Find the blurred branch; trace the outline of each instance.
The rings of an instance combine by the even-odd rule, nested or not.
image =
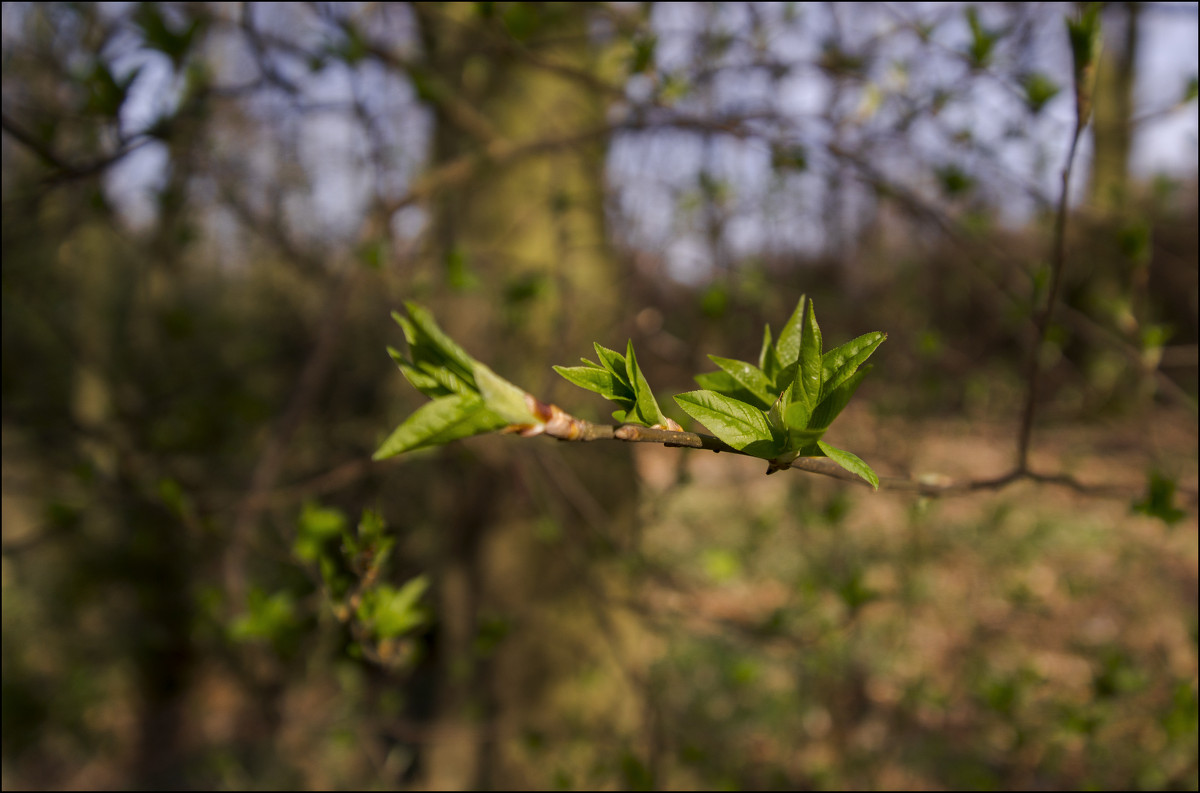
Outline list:
[[[84,178],[92,176],[103,171],[129,154],[153,140],[149,135],[139,135],[122,143],[116,151],[89,162],[77,163],[70,162],[23,128],[6,114],[0,114],[3,131],[55,169],[56,173],[50,174],[45,181],[52,183]]]

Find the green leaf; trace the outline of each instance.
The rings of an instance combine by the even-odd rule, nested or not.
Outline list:
[[[796,364],[799,359],[804,315],[805,311],[806,297],[801,296],[793,313],[783,328],[775,345],[778,360],[782,368],[787,368]]]
[[[405,302],[415,333],[415,344],[410,339],[414,363],[427,360],[436,365],[445,365],[462,379],[473,385],[473,369],[474,359],[447,335],[440,328],[429,311],[416,303]]]
[[[771,393],[778,393],[784,389],[775,387],[781,369],[781,365],[773,343],[769,323],[764,328],[764,337],[759,359],[758,366],[772,385]]]
[[[820,361],[823,372],[822,399],[848,379],[888,336],[883,332],[871,332],[852,340],[825,354]]]
[[[555,365],[554,369],[560,376],[577,386],[598,394],[608,399],[619,402],[627,407],[632,407],[633,400],[624,384],[620,381],[610,372],[598,366],[566,367]]]
[[[594,343],[594,347],[602,365],[607,370],[620,382],[629,387],[630,395],[634,392],[632,384],[628,377],[625,357],[616,351],[604,347],[598,343]]]
[[[675,400],[688,415],[702,423],[717,437],[733,448],[769,459],[775,454],[776,446],[773,434],[763,411],[751,405],[715,392],[700,390],[674,396]]]
[[[373,459],[380,460],[408,451],[497,430],[506,426],[510,422],[486,409],[483,399],[455,394],[438,398],[424,405],[412,414],[395,430],[375,453]]]
[[[539,425],[543,423],[530,409],[525,391],[514,384],[501,377],[484,364],[475,361],[474,368],[474,376],[487,409],[513,425]]]
[[[626,362],[628,378],[633,387],[635,398],[634,410],[641,422],[648,426],[665,423],[658,405],[645,377],[641,372],[636,360],[631,338],[627,344]]]
[[[443,393],[452,393],[467,396],[477,396],[479,392],[475,383],[465,381],[447,366],[437,366],[428,361],[422,361],[417,365],[420,373],[436,382]]]
[[[834,447],[822,441],[817,444],[824,454],[846,470],[859,476],[871,484],[874,489],[878,491],[879,481],[873,469],[858,457],[850,452]]]
[[[696,374],[693,379],[705,390],[710,390],[741,401],[748,402],[756,401],[754,395],[726,372],[721,371]]]
[[[811,415],[817,406],[824,378],[821,362],[822,335],[815,316],[815,308],[812,301],[808,301],[803,324],[803,332],[800,339],[797,365],[792,386],[792,404],[786,417],[789,427],[796,429],[803,429],[808,427]]]
[[[759,368],[747,362],[711,355],[707,356],[725,372],[731,376],[740,386],[753,395],[760,409],[769,409],[779,395],[772,393],[773,384]]]
[[[843,410],[866,375],[874,367],[868,366],[859,370],[825,397],[813,412],[807,426],[813,429],[824,429],[829,427],[837,416]]]

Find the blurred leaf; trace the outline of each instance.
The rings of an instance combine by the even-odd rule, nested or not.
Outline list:
[[[445,263],[447,275],[447,282],[451,289],[458,291],[465,291],[476,288],[481,284],[480,279],[469,267],[466,253],[461,246],[454,246],[446,254]]]
[[[971,34],[971,42],[967,51],[968,59],[973,68],[986,68],[990,62],[995,44],[999,38],[999,34],[984,28],[979,19],[978,9],[974,6],[970,6],[966,9],[965,14]]]
[[[729,301],[727,289],[719,284],[712,284],[704,293],[701,298],[700,307],[703,314],[707,317],[714,319],[719,319],[726,313]]]
[[[1074,19],[1068,17],[1066,21],[1072,53],[1074,82],[1076,99],[1076,114],[1078,122],[1081,126],[1090,118],[1092,107],[1092,98],[1095,82],[1095,76],[1102,46],[1100,14],[1103,3],[1092,2],[1086,4]]]
[[[133,16],[134,23],[141,31],[144,43],[148,48],[162,52],[168,56],[176,70],[180,68],[200,27],[200,19],[195,19],[180,33],[173,32],[167,24],[159,3],[144,2],[139,4]]]
[[[359,619],[371,626],[376,635],[384,639],[400,637],[423,625],[427,619],[427,614],[419,605],[419,601],[429,587],[429,581],[426,575],[420,575],[407,582],[398,590],[388,585],[382,585],[365,593],[358,609]]]
[[[545,292],[548,283],[545,276],[540,273],[524,273],[509,279],[504,287],[503,299],[508,307],[518,307],[538,298]]]
[[[630,74],[640,74],[651,70],[655,62],[655,54],[658,41],[657,36],[648,33],[634,36],[631,41],[633,52],[630,61]]]
[[[530,4],[521,2],[503,4],[502,19],[505,28],[514,40],[522,42],[530,38],[541,26],[539,19],[539,10]]]
[[[1143,266],[1149,263],[1152,253],[1152,227],[1145,219],[1131,219],[1120,227],[1116,234],[1117,242],[1122,254],[1135,266]]]
[[[85,81],[89,93],[87,107],[88,111],[115,120],[126,98],[128,89],[132,81],[132,77],[120,82],[116,80],[106,64],[98,60]]]
[[[1136,513],[1161,519],[1168,525],[1173,525],[1185,517],[1187,513],[1174,505],[1176,486],[1176,482],[1157,471],[1152,471],[1148,478],[1146,496],[1141,500],[1133,503],[1132,510]]]
[[[859,476],[871,484],[874,489],[878,490],[879,480],[872,468],[855,455],[847,451],[832,446],[821,440],[817,445],[824,454],[846,470]]]
[[[704,552],[702,562],[706,575],[717,583],[726,583],[738,577],[742,570],[742,566],[736,554],[731,551],[722,549],[709,549]]]
[[[248,611],[234,619],[229,628],[230,637],[236,641],[263,639],[279,642],[296,626],[295,605],[292,596],[286,591],[277,592],[269,597],[260,589],[256,587],[249,592],[247,600]]]
[[[958,197],[974,188],[975,182],[972,176],[956,165],[941,166],[935,169],[935,173],[946,196],[952,198]]]
[[[747,403],[738,401],[714,392],[700,390],[678,395],[674,397],[679,406],[690,416],[701,423],[718,438],[734,448],[745,451],[754,443],[763,443],[773,445],[774,438],[763,411]]]
[[[326,543],[341,536],[347,524],[347,520],[344,514],[338,510],[330,508],[324,508],[313,502],[305,502],[298,520],[296,538],[293,544],[293,551],[300,558],[309,562],[314,562],[323,555]]]
[[[1041,72],[1034,71],[1026,74],[1021,78],[1021,83],[1025,90],[1025,102],[1033,115],[1039,114],[1050,101],[1061,92],[1062,88],[1048,76]]]
[[[808,168],[808,158],[807,149],[802,145],[796,144],[788,146],[777,146],[772,148],[772,169],[776,171],[783,171],[787,170],[799,172],[805,172]]]

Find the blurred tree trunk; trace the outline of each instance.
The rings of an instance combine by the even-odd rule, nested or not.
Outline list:
[[[1094,153],[1089,188],[1089,199],[1093,208],[1102,215],[1120,211],[1128,198],[1128,177],[1133,125],[1134,100],[1133,96],[1136,74],[1139,28],[1140,3],[1127,2],[1109,5],[1104,21],[1113,33],[1105,36],[1104,50],[1097,76],[1093,124]]]
[[[548,362],[570,360],[585,351],[586,338],[613,319],[616,308],[615,274],[607,246],[603,211],[604,137],[587,137],[581,142],[502,165],[485,164],[463,185],[438,195],[433,204],[430,260],[444,266],[433,278],[456,294],[450,311],[440,311],[451,334],[506,376],[546,398],[552,376]],[[520,476],[511,464],[459,457],[452,462],[453,474],[443,478],[451,520],[442,528],[436,607],[439,623],[435,705],[430,742],[422,759],[423,785],[431,789],[484,789],[497,786],[497,725],[501,717],[493,662],[480,655],[477,646],[482,611],[492,615],[534,606],[534,588],[545,585],[529,520],[502,521],[500,503],[511,502]],[[414,5],[428,62],[442,95],[434,95],[435,129],[432,169],[502,140],[513,143],[562,138],[603,126],[606,96],[585,81],[550,71],[524,57],[528,52],[594,75],[599,60],[587,33],[588,6],[515,4],[483,13],[478,6],[453,4],[441,6]],[[504,546],[504,570],[488,549]]]

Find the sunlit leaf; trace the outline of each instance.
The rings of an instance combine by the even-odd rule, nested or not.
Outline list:
[[[455,394],[435,399],[424,405],[407,418],[388,438],[374,454],[373,459],[380,460],[409,451],[501,429],[509,424],[505,419],[486,409],[483,399]]]
[[[586,390],[591,391],[611,400],[625,402],[627,399],[632,407],[632,401],[627,395],[624,385],[610,372],[602,368],[589,366],[577,367],[565,367],[555,365],[554,369],[558,374],[573,384]]]
[[[751,405],[711,391],[693,391],[675,396],[675,400],[688,415],[703,424],[718,438],[736,449],[744,450],[756,443],[772,445],[775,440],[763,411]]]
[[[416,341],[413,351],[414,362],[419,362],[418,349],[435,353],[428,358],[435,365],[446,365],[465,381],[472,382],[472,367],[475,360],[447,335],[439,327],[428,310],[413,302],[406,302],[405,304],[415,330]]]
[[[884,333],[877,331],[865,334],[826,353],[821,360],[821,367],[823,371],[823,381],[821,389],[822,399],[848,379],[888,336]]]
[[[824,378],[821,362],[822,336],[815,314],[815,308],[812,301],[808,301],[803,321],[803,332],[800,338],[798,361],[792,388],[792,404],[786,417],[789,426],[798,429],[807,428],[809,418],[817,405]]]
[[[873,368],[867,365],[851,376],[826,396],[822,400],[812,414],[808,424],[809,428],[820,429],[829,427],[837,416],[846,406],[866,375]]]
[[[599,359],[604,368],[614,375],[618,381],[628,387],[631,394],[633,393],[633,386],[628,377],[626,362],[624,356],[618,352],[602,346],[598,342],[593,345]]]
[[[843,450],[822,441],[817,444],[824,454],[846,470],[859,476],[871,484],[874,489],[878,490],[879,480],[873,469],[858,457],[850,452]]]
[[[768,409],[778,396],[772,393],[773,384],[759,368],[750,363],[733,359],[729,359],[714,355],[708,355],[709,359],[729,375],[741,386],[752,394],[761,409]]]
[[[781,331],[775,347],[780,366],[785,368],[794,365],[799,359],[806,300],[806,296],[801,296],[793,313]]]
[[[643,422],[648,426],[665,423],[658,405],[646,379],[638,366],[632,342],[629,340],[625,359],[629,381],[633,386],[635,401],[634,411]]]
[[[484,364],[475,361],[474,372],[476,384],[488,410],[514,425],[527,425],[542,424],[541,420],[530,410],[526,392],[517,386],[501,377]]]

